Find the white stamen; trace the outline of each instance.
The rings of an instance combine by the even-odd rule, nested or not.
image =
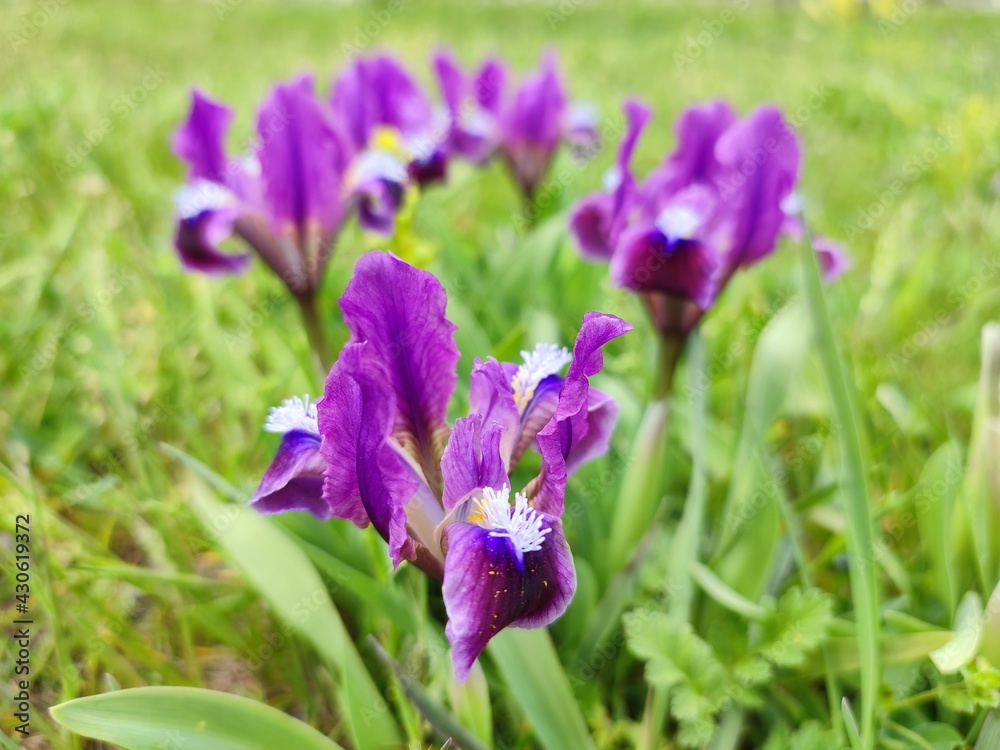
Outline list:
[[[536,345],[534,351],[521,351],[524,362],[517,370],[511,382],[516,403],[522,413],[532,399],[539,384],[547,377],[557,373],[567,364],[572,361],[572,356],[565,347],[558,347],[557,345],[540,343]]]
[[[690,206],[676,205],[667,207],[660,213],[655,222],[656,227],[670,239],[694,239],[694,234],[700,226],[702,219]]]
[[[483,488],[483,499],[475,498],[477,510],[469,520],[490,531],[492,537],[508,537],[519,554],[540,550],[547,534],[551,533],[551,528],[542,528],[544,519],[537,511],[529,507],[526,494],[522,492],[516,493],[514,506],[510,504],[510,490],[506,483],[498,493],[491,488]]]
[[[407,176],[406,166],[393,154],[385,150],[369,148],[362,152],[351,166],[348,182],[353,187],[377,179],[382,179],[397,183],[405,183]]]
[[[318,434],[318,420],[316,402],[311,403],[308,394],[302,398],[295,396],[283,401],[280,406],[271,408],[264,425],[264,431],[279,433],[286,433],[292,430],[303,430]]]
[[[234,194],[227,188],[219,183],[204,179],[199,179],[194,182],[181,188],[175,195],[175,207],[180,218],[185,219],[195,218],[204,211],[211,210],[216,210],[233,206],[237,204],[237,200]]]

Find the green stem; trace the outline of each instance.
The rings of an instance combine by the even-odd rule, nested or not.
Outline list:
[[[676,369],[683,346],[683,340],[678,337],[665,337],[660,337],[659,357],[656,378],[654,386],[653,399],[658,401],[667,399],[672,391]]]
[[[307,336],[312,350],[318,362],[320,374],[325,374],[332,364],[328,345],[324,335],[319,315],[316,295],[313,290],[300,295],[295,295],[302,317]]]

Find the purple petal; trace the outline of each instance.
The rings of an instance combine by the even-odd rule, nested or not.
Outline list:
[[[272,514],[290,511],[307,511],[321,520],[327,520],[334,514],[323,496],[323,478],[328,464],[320,453],[320,435],[308,431],[295,429],[284,433],[280,446],[257,491],[249,504],[261,513]]]
[[[610,174],[612,181],[609,192],[586,197],[576,204],[571,213],[570,226],[584,257],[589,260],[604,261],[609,260],[626,221],[636,190],[630,167],[632,157],[636,144],[651,115],[651,111],[638,100],[627,100],[623,107],[627,125],[626,133],[619,145],[614,169]]]
[[[192,90],[192,105],[188,119],[174,134],[171,140],[172,149],[177,156],[187,162],[189,169],[189,180],[204,179],[220,183],[225,182],[226,165],[225,148],[225,139],[234,114],[230,108],[211,99],[198,90]]]
[[[367,341],[374,359],[386,376],[386,385],[394,393],[395,411],[392,434],[423,470],[430,488],[440,490],[440,458],[448,432],[446,419],[448,404],[456,384],[459,353],[454,341],[455,326],[445,317],[446,297],[444,289],[432,274],[415,268],[387,253],[372,251],[358,259],[353,277],[340,301],[344,319],[352,333],[352,341]]]
[[[189,218],[179,217],[177,225],[175,239],[175,247],[179,254],[182,264],[186,269],[212,275],[237,274],[245,271],[251,259],[251,254],[232,254],[221,252],[218,248],[218,244],[232,235],[234,223],[239,213],[235,208],[207,209]]]
[[[728,267],[749,266],[772,252],[785,219],[782,203],[793,190],[798,177],[799,163],[799,148],[796,136],[777,108],[765,105],[756,109],[743,120],[729,128],[719,139],[714,153],[727,172],[721,179],[720,190],[723,201],[733,210],[731,246],[727,263]]]
[[[480,106],[486,111],[496,115],[499,111],[506,85],[507,75],[507,70],[503,62],[495,58],[490,58],[485,61],[476,75],[473,85],[473,96]]]
[[[605,454],[609,447],[611,437],[619,415],[619,406],[612,396],[590,387],[588,394],[586,434],[572,445],[566,457],[566,475],[571,475],[583,464],[592,459]]]
[[[831,283],[852,267],[851,259],[842,245],[826,237],[816,237],[813,242],[813,247],[818,257],[824,281]]]
[[[572,208],[570,216],[570,229],[584,258],[593,261],[609,261],[614,250],[614,239],[612,233],[615,199],[613,194],[594,194],[583,198]]]
[[[485,487],[499,487],[510,483],[500,453],[501,436],[505,429],[496,422],[485,423],[481,415],[473,414],[456,420],[442,458],[441,468],[444,484],[443,503],[446,510],[451,510],[475,491]]]
[[[279,233],[288,223],[303,235],[314,232],[317,228],[323,233],[331,232],[338,227],[343,218],[344,206],[341,197],[342,178],[348,153],[314,94],[312,78],[306,75],[291,83],[276,86],[262,105],[258,117],[259,144],[257,150],[262,172],[264,200]]]
[[[632,327],[629,323],[615,316],[597,312],[587,312],[584,318],[574,346],[573,358],[559,393],[557,408],[545,428],[540,431],[536,438],[543,460],[543,472],[538,493],[534,499],[534,507],[543,512],[561,516],[563,508],[566,480],[570,466],[569,457],[578,446],[584,445],[591,428],[589,417],[589,377],[599,372],[603,365],[602,346],[608,342],[630,331]],[[577,449],[586,454],[586,447]],[[601,438],[597,437],[598,446]]]
[[[505,466],[510,470],[511,457],[520,427],[520,417],[511,383],[512,375],[496,360],[492,358],[485,362],[476,359],[470,378],[470,388],[469,399],[470,413],[481,415],[484,426],[495,422],[503,428],[500,446],[500,453]]]
[[[503,143],[504,155],[524,194],[531,197],[543,180],[562,135],[562,126],[566,103],[565,94],[557,73],[554,53],[548,53],[543,60],[541,69],[525,78],[515,95],[514,101],[505,113],[503,120]]]
[[[375,179],[358,186],[355,191],[358,197],[358,219],[360,224],[364,229],[386,235],[391,235],[394,231],[397,213],[403,199],[403,186],[383,179]]]
[[[645,191],[654,195],[669,195],[693,183],[714,181],[721,169],[716,153],[716,146],[720,137],[736,120],[736,112],[724,101],[713,101],[688,108],[676,121],[675,128],[677,147],[660,168],[654,171],[649,177]]]
[[[456,523],[445,529],[448,546],[445,562],[443,595],[449,619],[445,633],[453,649],[452,657],[457,677],[464,682],[473,663],[493,636],[509,625],[528,628],[544,627],[563,614],[575,593],[576,577],[573,559],[558,518],[542,514],[545,528],[551,528],[539,550],[519,554],[510,539],[491,535],[489,530],[470,523]]]
[[[374,130],[379,126],[395,128],[404,136],[419,134],[431,126],[433,113],[430,103],[423,91],[400,63],[389,55],[380,55],[372,57],[356,59],[335,81],[331,101],[331,107],[348,136],[354,151],[360,151],[367,147]]]
[[[466,93],[467,86],[465,76],[459,68],[450,51],[446,49],[439,49],[434,54],[432,63],[443,99],[449,110],[454,112],[460,109],[463,97]]]
[[[322,437],[321,453],[328,463],[323,494],[334,516],[350,520],[364,528],[370,521],[389,544],[390,555],[395,565],[416,555],[416,548],[407,530],[406,507],[419,489],[419,482],[403,457],[388,441],[396,416],[395,396],[375,347],[367,343],[353,343],[345,346],[327,378],[324,396],[317,404],[319,430]]]
[[[610,272],[613,283],[620,287],[642,292],[660,292],[692,301],[704,309],[708,307],[712,299],[717,261],[714,253],[700,240],[670,240],[656,225],[640,224],[624,232],[611,262]]]

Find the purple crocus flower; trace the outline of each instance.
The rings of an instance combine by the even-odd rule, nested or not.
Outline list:
[[[446,152],[437,135],[438,127],[431,104],[425,93],[400,63],[389,55],[380,54],[370,57],[358,57],[338,77],[334,83],[330,102],[334,115],[363,166],[369,173],[380,177],[397,188],[402,186],[397,175],[405,175],[421,185],[443,180],[447,170]]]
[[[797,138],[776,107],[760,106],[741,120],[726,102],[715,101],[688,108],[676,122],[677,149],[637,187],[631,174],[628,160],[648,117],[647,109],[637,102],[626,102],[627,129],[608,190],[582,199],[571,212],[570,226],[585,259],[608,261],[614,284],[643,294],[656,328],[665,338],[684,337],[708,309],[736,270],[752,265],[773,252],[780,234],[794,227],[794,190],[798,177],[800,156]],[[830,254],[830,267],[842,268],[841,255]]]
[[[596,140],[596,112],[587,104],[568,104],[565,89],[558,72],[555,52],[549,52],[543,58],[539,69],[527,75],[508,97],[506,90],[507,73],[502,63],[492,59],[486,61],[475,76],[465,77],[448,52],[440,51],[435,55],[434,65],[448,110],[451,128],[449,142],[453,152],[482,163],[495,152],[500,153],[524,196],[530,200],[544,180],[559,144],[565,140],[579,148],[588,147]]]
[[[572,352],[549,344],[524,353],[522,364],[476,360],[470,379],[470,413],[449,427],[445,417],[456,383],[459,354],[454,342],[455,326],[445,317],[446,295],[438,280],[386,253],[371,252],[361,258],[340,304],[352,336],[329,373],[324,395],[316,406],[315,423],[307,401],[290,401],[271,415],[269,426],[286,430],[282,445],[253,502],[262,511],[308,510],[322,520],[336,515],[363,527],[372,524],[387,542],[394,566],[406,559],[443,582],[443,596],[449,619],[446,630],[457,675],[462,681],[490,639],[504,627],[542,627],[563,614],[576,589],[575,567],[562,528],[566,479],[581,463],[605,452],[619,411],[612,397],[589,387],[589,378],[602,368],[602,345],[630,330],[629,324],[611,315],[593,312],[585,315]],[[533,446],[541,455],[541,473],[521,490],[512,490],[510,477],[524,452]],[[322,488],[316,487],[318,443],[318,456],[325,461]]]
[[[260,108],[257,121],[257,137],[247,156],[229,159],[225,151],[225,140],[234,112],[196,90],[192,95],[192,108],[188,120],[172,137],[173,151],[188,164],[188,182],[176,197],[178,220],[175,244],[185,268],[212,274],[240,272],[246,268],[250,255],[231,255],[221,251],[218,244],[235,233],[251,246],[298,296],[314,292],[322,270],[332,250],[333,242],[348,210],[350,197],[344,194],[343,183],[350,152],[313,93],[313,79],[305,74],[291,83],[275,86]]]

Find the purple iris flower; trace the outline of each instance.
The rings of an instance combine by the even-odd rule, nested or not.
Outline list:
[[[426,94],[400,63],[388,54],[357,58],[335,80],[330,102],[334,115],[364,170],[373,176],[382,177],[392,190],[400,188],[399,173],[404,174],[422,186],[445,179],[447,169],[447,156],[443,145],[444,135],[438,136],[439,124]]]
[[[578,148],[590,147],[596,140],[596,111],[586,104],[568,104],[565,89],[558,72],[555,52],[549,52],[543,58],[539,69],[527,75],[508,97],[506,90],[507,74],[503,63],[492,59],[486,61],[474,76],[464,75],[448,52],[440,50],[435,56],[434,65],[448,110],[451,128],[449,142],[453,152],[482,164],[496,151],[501,154],[523,195],[530,200],[544,180],[559,145],[564,139]]]
[[[754,264],[774,251],[780,233],[794,231],[797,222],[795,190],[801,155],[797,138],[776,107],[760,106],[742,120],[726,102],[717,101],[695,106],[682,113],[675,126],[678,148],[638,186],[631,173],[630,158],[636,142],[649,119],[648,109],[632,100],[624,105],[628,126],[605,191],[582,199],[571,212],[570,226],[584,258],[609,261],[613,283],[643,294],[658,330],[666,337],[682,337],[695,325],[737,270]],[[845,262],[837,246],[827,242],[824,268],[842,270]]]
[[[184,267],[207,273],[235,273],[245,270],[250,255],[230,255],[219,250],[219,243],[235,234],[249,244],[296,294],[302,295],[314,292],[351,200],[344,192],[344,177],[349,161],[349,150],[333,126],[326,111],[313,94],[313,78],[304,75],[293,82],[276,86],[259,108],[256,137],[248,155],[231,159],[225,153],[225,140],[234,112],[198,91],[193,91],[191,115],[172,137],[173,150],[189,166],[187,184],[177,195],[178,222],[175,243]]]
[[[383,252],[371,252],[361,258],[340,304],[352,336],[329,373],[324,395],[316,405],[291,399],[271,415],[267,428],[285,432],[281,446],[252,503],[264,513],[305,509],[321,519],[337,516],[364,527],[370,524],[386,539],[394,566],[406,559],[443,582],[443,595],[449,619],[446,630],[457,675],[462,681],[490,639],[504,627],[542,627],[563,614],[576,589],[575,569],[561,523],[568,475],[584,462],[605,452],[619,411],[613,398],[590,387],[588,379],[602,368],[602,345],[632,328],[615,316],[592,312],[585,315],[572,353],[553,345],[539,345],[519,364],[477,360],[470,376],[470,413],[449,427],[445,417],[456,383],[459,354],[454,341],[455,326],[445,317],[446,293],[435,277]],[[541,472],[521,490],[513,490],[510,476],[529,447],[541,453]]]

